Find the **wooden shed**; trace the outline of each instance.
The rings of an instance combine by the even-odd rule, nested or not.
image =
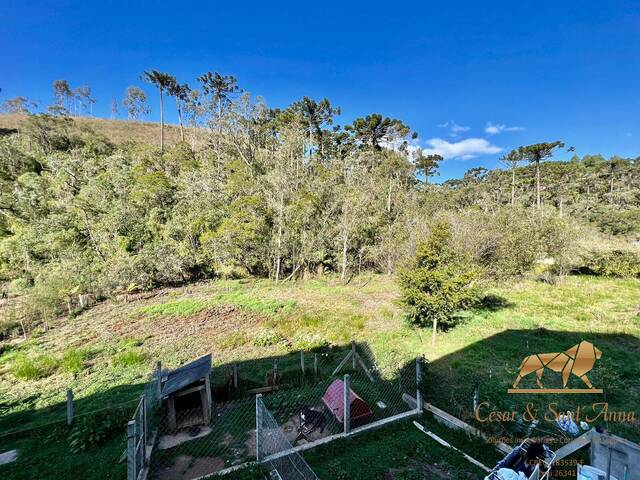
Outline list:
[[[162,398],[166,403],[169,426],[171,430],[188,426],[200,425],[208,425],[211,420],[212,401],[210,384],[211,362],[211,353],[167,373],[163,378],[161,390]]]
[[[343,423],[344,417],[344,384],[342,380],[337,379],[328,387],[322,398],[323,403],[326,407],[334,416],[338,422]],[[350,421],[351,425],[363,424],[373,415],[372,411],[364,400],[351,389],[349,391],[350,415]]]

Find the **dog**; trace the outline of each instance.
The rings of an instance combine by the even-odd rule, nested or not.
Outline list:
[[[528,356],[523,360],[519,368],[519,373],[513,385],[513,389],[517,387],[522,378],[534,372],[536,373],[536,382],[540,388],[544,388],[541,380],[545,367],[557,372],[562,372],[563,388],[566,388],[570,375],[573,374],[580,378],[590,389],[594,388],[586,374],[593,369],[596,360],[601,358],[602,352],[591,343],[587,341],[583,341],[564,352],[556,353],[548,353],[536,354]]]

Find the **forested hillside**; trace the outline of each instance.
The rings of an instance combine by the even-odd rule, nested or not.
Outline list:
[[[0,275],[5,305],[0,335],[23,334],[63,311],[72,313],[94,299],[208,278],[252,275],[270,278],[277,282],[336,271],[345,281],[363,270],[394,273],[411,255],[434,219],[444,219],[453,226],[455,241],[489,277],[519,275],[531,270],[539,260],[550,259],[558,273],[586,266],[585,247],[632,249],[640,227],[640,160],[571,155],[560,142],[524,147],[505,156],[505,169],[472,168],[462,179],[433,184],[442,157],[424,154],[415,144],[415,134],[400,120],[372,114],[343,127],[333,124],[339,109],[326,100],[317,102],[306,97],[284,109],[272,109],[247,94],[235,95],[234,82],[219,88],[205,76],[203,94],[197,98],[174,94],[188,128],[172,127],[171,141],[127,141],[107,136],[115,124],[132,131],[141,127],[135,122],[83,123],[66,111],[34,115],[3,129],[0,144]],[[547,161],[553,152],[568,161]],[[164,126],[155,124],[159,138]]]

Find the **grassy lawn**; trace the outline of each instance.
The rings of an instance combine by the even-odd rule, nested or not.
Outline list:
[[[508,395],[506,391],[513,382],[522,358],[533,353],[564,351],[584,339],[593,342],[604,354],[589,376],[595,385],[604,389],[604,395],[583,395],[579,400],[582,405],[604,400],[617,409],[640,411],[640,281],[571,276],[554,285],[529,280],[490,287],[492,298],[485,307],[466,314],[461,324],[438,335],[436,348],[430,346],[430,333],[414,330],[404,325],[394,278],[381,275],[359,276],[346,285],[334,277],[276,285],[266,280],[216,281],[131,296],[127,302],[106,301],[73,318],[61,318],[23,343],[3,346],[0,367],[0,451],[18,447],[23,452],[16,463],[0,468],[1,478],[31,478],[25,472],[38,466],[38,478],[56,478],[56,467],[67,473],[84,472],[94,461],[106,466],[101,472],[86,473],[86,478],[118,478],[125,468],[116,462],[124,446],[124,433],[110,433],[102,445],[83,453],[69,454],[70,430],[64,423],[65,389],[73,388],[78,415],[118,404],[131,411],[152,366],[160,359],[168,369],[212,351],[217,380],[223,382],[229,362],[241,362],[240,373],[246,388],[264,384],[265,374],[276,357],[284,375],[299,364],[298,350],[328,344],[345,347],[352,339],[369,347],[384,370],[392,372],[421,354],[429,360],[425,374],[428,401],[473,423],[473,392],[478,389],[481,400],[500,410],[520,409],[528,402],[558,402],[560,408],[573,408],[578,399],[565,396]],[[596,422],[635,441],[640,440],[638,420],[634,423]],[[495,434],[512,433],[509,425],[481,425]],[[50,423],[58,422],[25,434],[6,435],[12,431]],[[550,371],[544,376],[545,386],[556,386],[559,374]],[[425,436],[409,424],[410,437]],[[526,377],[522,387],[534,387],[533,378]],[[317,471],[321,478],[340,478],[328,476],[321,465]],[[579,387],[580,379],[572,378],[569,385]]]

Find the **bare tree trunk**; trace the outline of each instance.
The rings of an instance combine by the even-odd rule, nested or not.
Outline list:
[[[391,241],[392,229],[391,217],[392,197],[392,182],[390,179],[387,200],[387,206],[388,228],[388,237],[387,260],[387,274],[391,276],[392,270],[392,260],[391,247],[392,239]]]
[[[438,325],[437,319],[434,318],[432,322],[433,327],[432,328],[432,346],[435,347],[436,343],[437,323]]]
[[[163,104],[163,90],[164,89],[160,88],[160,122],[161,126],[160,137],[160,147],[162,153],[164,149],[164,125]]]
[[[541,201],[540,180],[540,162],[536,160],[536,204],[538,209],[541,209]]]
[[[283,229],[283,223],[284,201],[284,193],[282,190],[280,193],[279,216],[278,234],[277,245],[276,269],[275,276],[275,283],[279,282],[280,273],[281,269],[281,252]]]
[[[515,168],[512,168],[512,173],[511,192],[511,205],[513,206],[515,203]]]
[[[181,141],[183,142],[185,141],[184,136],[184,132],[182,116],[182,110],[178,96],[176,96],[177,110],[179,122]]]
[[[344,280],[346,275],[347,263],[348,242],[349,236],[350,235],[346,234],[345,235],[343,239],[342,260],[341,276],[341,280]]]

